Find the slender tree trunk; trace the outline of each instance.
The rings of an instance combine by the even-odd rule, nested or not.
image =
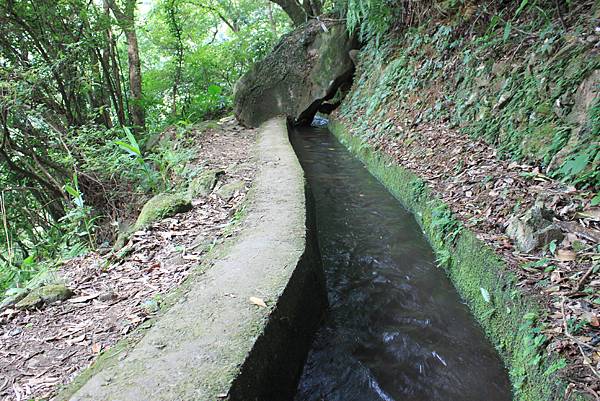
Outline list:
[[[299,4],[297,0],[270,0],[279,5],[290,18],[292,21],[294,26],[299,26],[307,21],[307,15],[303,7]]]
[[[182,29],[177,18],[178,10],[175,0],[172,0],[169,5],[168,13],[169,17],[169,24],[171,32],[175,40],[175,70],[172,93],[172,115],[177,116],[177,98],[181,81],[183,65],[184,51],[184,47],[182,37]]]
[[[125,32],[128,48],[129,76],[129,86],[131,102],[130,103],[130,109],[133,125],[138,129],[143,130],[145,126],[145,112],[142,103],[142,87],[141,64],[138,45],[137,36],[135,29],[130,29]]]
[[[101,61],[105,78],[105,84],[113,102],[118,121],[120,126],[125,126],[125,113],[119,67],[115,57],[115,42],[111,26],[109,26],[105,32],[105,45],[102,51]],[[103,10],[108,19],[110,13],[110,8],[107,0],[103,0]]]
[[[116,5],[114,0],[107,0],[109,6],[116,18],[125,35],[128,47],[129,79],[129,86],[130,100],[129,109],[133,125],[136,130],[143,130],[145,126],[145,113],[142,102],[142,85],[141,66],[137,36],[135,28],[135,14],[136,0],[126,0],[124,12]]]
[[[113,124],[109,113],[110,107],[110,101],[107,96],[107,93],[103,84],[103,75],[100,70],[101,62],[95,49],[90,49],[91,68],[93,79],[95,84],[95,88],[92,92],[92,104],[94,108],[96,108],[98,113],[97,122],[102,124],[108,128],[112,128]]]
[[[268,18],[270,23],[271,29],[274,35],[276,36],[277,32],[277,27],[273,14],[273,7],[272,2],[269,2],[268,5]]]

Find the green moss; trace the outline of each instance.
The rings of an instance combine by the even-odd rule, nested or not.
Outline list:
[[[577,31],[586,32],[593,29],[593,19],[590,12],[581,11],[580,20],[567,35],[561,27],[546,20],[544,13],[536,11],[513,27],[512,33],[504,37],[506,26],[499,21],[512,19],[509,8],[496,15],[485,29],[477,29],[471,20],[453,19],[447,14],[443,20],[432,18],[415,28],[394,30],[378,44],[371,39],[361,51],[354,87],[341,109],[341,115],[350,118],[363,128],[361,136],[389,135],[384,127],[393,109],[395,121],[407,126],[428,122],[446,123],[466,134],[486,141],[498,150],[501,157],[517,160],[526,160],[549,168],[557,177],[582,188],[595,185],[594,177],[586,176],[583,180],[570,176],[550,162],[560,149],[563,159],[574,155],[590,140],[579,136],[569,139],[569,148],[562,149],[567,142],[569,129],[578,127],[568,117],[573,105],[573,97],[582,81],[600,67],[600,58],[594,56],[591,44],[576,39]],[[539,41],[525,43],[517,30],[539,34]],[[472,32],[466,37],[464,31]]]
[[[184,194],[176,194],[163,193],[156,195],[147,202],[142,209],[135,224],[134,229],[137,230],[141,229],[152,223],[174,215],[183,212],[191,210],[192,206],[190,198]]]
[[[548,122],[532,129],[529,134],[524,136],[521,146],[523,154],[536,160],[543,160],[550,150],[554,141],[554,137],[557,130],[556,126],[554,122]]]
[[[241,180],[237,180],[224,185],[216,191],[218,195],[225,200],[229,200],[238,192],[244,189],[246,184]]]
[[[43,304],[50,304],[64,300],[68,298],[72,295],[72,291],[63,284],[52,284],[43,286],[32,291],[14,305],[18,309],[31,309]]]
[[[560,365],[556,360],[546,357],[543,346],[546,340],[541,333],[541,328],[537,323],[545,312],[536,299],[522,293],[516,285],[516,278],[494,251],[478,239],[449,214],[448,206],[433,195],[424,181],[411,172],[399,166],[389,158],[374,150],[359,138],[351,135],[341,123],[332,121],[329,128],[351,152],[355,154],[380,181],[412,212],[424,231],[443,266],[463,299],[467,302],[472,312],[501,356],[509,372],[516,401],[539,401],[562,400],[566,384],[557,377],[556,371]]]
[[[239,238],[231,235],[228,239],[216,246],[210,248],[199,266],[195,267],[193,271],[180,286],[163,295],[159,313],[144,323],[126,337],[122,338],[112,347],[102,352],[90,366],[77,375],[73,382],[61,389],[55,399],[59,401],[64,401],[68,400],[95,375],[102,370],[116,365],[144,336],[154,323],[188,292],[195,281],[211,267],[217,259],[223,258]],[[220,378],[224,381],[231,381],[237,372],[229,372],[224,370],[215,376]],[[253,200],[254,192],[251,188],[243,202],[242,207]],[[234,225],[241,224],[241,220],[234,220]],[[215,384],[215,389],[222,390],[219,385]]]
[[[188,189],[188,196],[191,198],[195,198],[201,196],[206,196],[211,193],[217,182],[218,178],[224,172],[221,170],[216,170],[212,169],[210,170],[202,171],[199,176],[194,178],[190,183]]]

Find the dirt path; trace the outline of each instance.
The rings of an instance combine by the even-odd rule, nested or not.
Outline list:
[[[0,314],[0,397],[3,401],[41,399],[50,399],[61,386],[70,383],[79,372],[91,364],[101,352],[108,349],[158,312],[165,293],[178,286],[203,259],[203,254],[214,244],[235,233],[232,223],[237,218],[236,214],[252,182],[256,169],[256,162],[253,157],[256,131],[241,128],[231,118],[222,122],[219,129],[194,133],[197,156],[193,163],[204,168],[218,168],[226,171],[212,194],[194,200],[192,210],[154,224],[146,230],[135,233],[131,239],[132,251],[124,258],[111,263],[95,252],[66,262],[58,272],[68,280],[68,286],[76,293],[69,300],[34,311],[6,310]],[[243,180],[246,185],[229,199],[223,199],[215,193],[222,184]]]

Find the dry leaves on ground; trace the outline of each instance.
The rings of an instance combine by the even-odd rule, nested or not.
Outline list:
[[[177,287],[201,261],[206,250],[225,237],[233,234],[231,223],[254,177],[256,164],[251,153],[255,142],[255,131],[242,128],[232,118],[221,120],[221,128],[203,133],[196,131],[194,141],[198,157],[193,161],[199,167],[223,169],[226,173],[217,186],[242,179],[247,185],[228,200],[222,199],[214,192],[208,196],[193,200],[193,210],[161,221],[142,231],[136,232],[130,239],[128,256],[111,262],[96,252],[68,261],[61,267],[60,272],[67,280],[75,295],[67,301],[32,311],[18,311],[10,308],[0,314],[0,400],[50,399],[61,386],[69,383],[83,369],[91,364],[99,353],[112,347],[117,341],[131,333],[160,309],[162,295]]]

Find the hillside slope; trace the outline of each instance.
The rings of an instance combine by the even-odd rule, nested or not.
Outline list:
[[[535,319],[530,369],[547,377],[556,375],[566,383],[551,390],[553,399],[573,399],[574,394],[600,400],[600,276],[600,196],[600,101],[598,95],[600,80],[600,40],[599,3],[538,1],[505,2],[425,2],[411,12],[372,6],[379,1],[357,0],[350,3],[372,5],[361,10],[363,19],[358,25],[365,45],[360,53],[353,87],[334,117],[348,129],[352,137],[420,177],[447,207],[431,217],[439,232],[449,227],[466,227],[505,261],[521,293],[541,306],[541,314]],[[537,399],[520,392],[529,372],[511,370],[517,399]],[[454,234],[440,237],[448,254],[438,254],[441,264],[451,263]],[[405,8],[413,3],[396,1]],[[541,218],[545,226],[536,226]]]

